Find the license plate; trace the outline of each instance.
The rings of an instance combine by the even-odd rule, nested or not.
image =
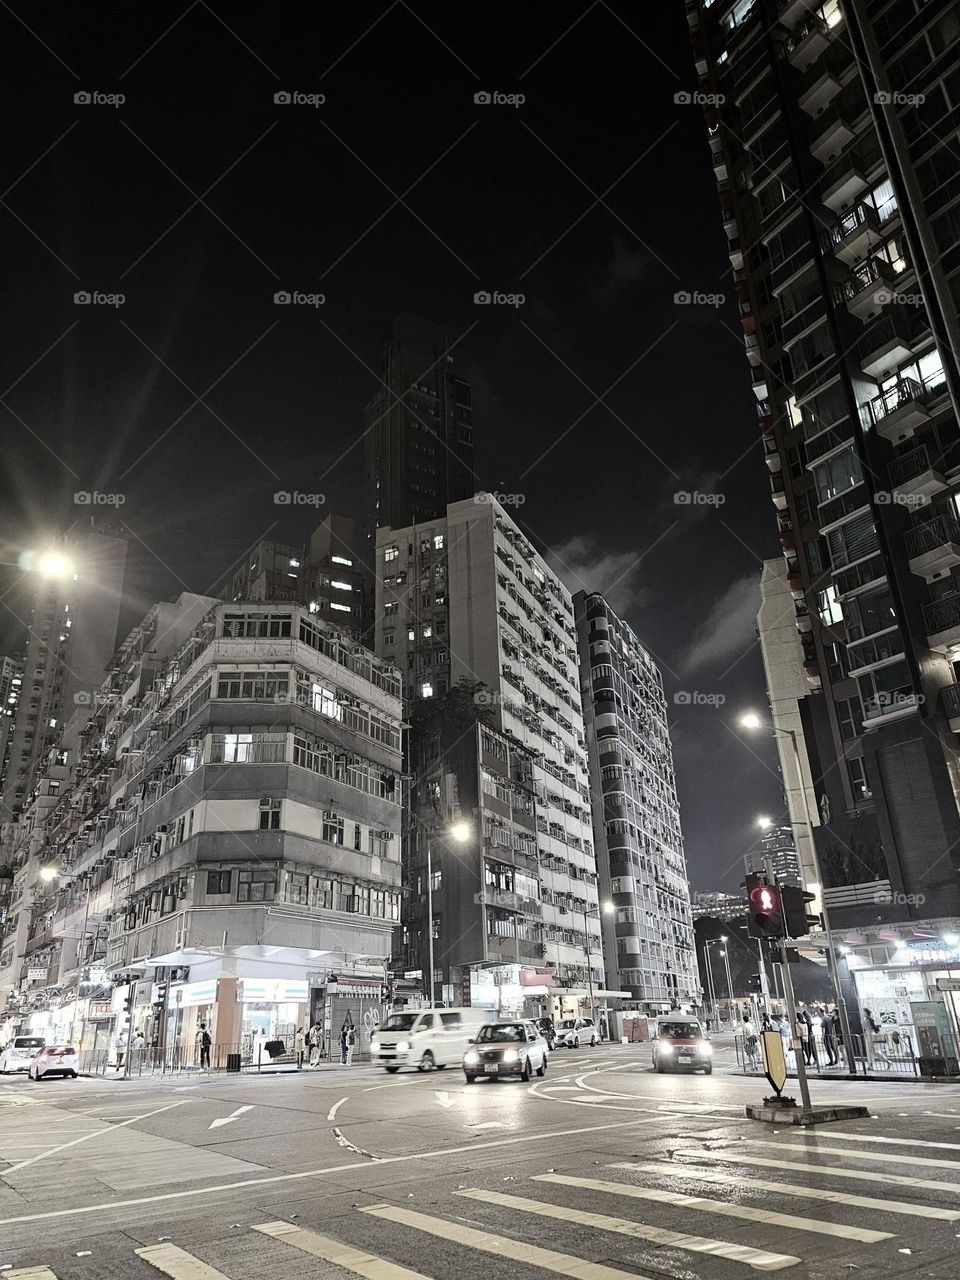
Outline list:
[[[691,1055],[687,1054],[678,1055],[678,1062],[688,1064],[692,1062]]]
[[[498,1073],[500,1068],[498,1064],[488,1064],[484,1066],[484,1072],[490,1074],[494,1074]]]

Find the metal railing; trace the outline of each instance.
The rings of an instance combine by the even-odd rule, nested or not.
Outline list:
[[[130,1050],[120,1056],[114,1047],[79,1051],[79,1067],[81,1074],[104,1077],[135,1078],[205,1072],[238,1073],[253,1073],[297,1066],[292,1043],[283,1042],[283,1052],[270,1054],[262,1038],[252,1042],[248,1039],[242,1042],[213,1044],[206,1055],[197,1045],[171,1047],[166,1050],[153,1046]],[[369,1037],[363,1032],[353,1050],[352,1063],[370,1061]],[[340,1061],[339,1044],[325,1042],[319,1061],[322,1065]],[[304,1067],[310,1063],[310,1051],[308,1047],[304,1052]]]
[[[890,484],[894,488],[911,480],[934,468],[928,446],[923,444],[900,456],[891,461],[888,467],[888,473]]]
[[[907,531],[905,537],[905,545],[908,558],[912,558],[931,552],[948,543],[960,543],[960,523],[947,515],[941,515]]]

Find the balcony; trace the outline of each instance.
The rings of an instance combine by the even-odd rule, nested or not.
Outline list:
[[[922,608],[925,628],[929,645],[934,650],[945,654],[960,646],[960,594],[929,603]]]
[[[782,460],[776,444],[775,440],[772,436],[763,438],[763,449],[765,462],[770,472],[780,472],[782,469]]]
[[[914,349],[915,315],[903,307],[895,304],[889,310],[871,323],[857,344],[857,358],[862,370],[869,376],[880,380],[906,362],[915,354]]]
[[[804,597],[804,586],[802,573],[798,564],[794,562],[790,562],[787,567],[787,580],[788,586],[792,595],[795,600],[802,600]]]
[[[791,64],[799,70],[803,71],[819,58],[829,45],[830,41],[829,29],[824,19],[817,14],[810,13],[808,8],[808,16],[793,31],[786,43],[787,56]]]
[[[826,241],[833,254],[847,265],[851,266],[866,256],[871,249],[881,241],[879,215],[873,206],[860,203],[839,219],[827,230]]]
[[[778,11],[778,22],[792,31],[798,23],[810,10],[809,0],[779,0]]]
[[[950,516],[941,515],[919,526],[909,529],[904,537],[910,571],[930,582],[943,576],[960,563],[960,524]]]
[[[922,445],[892,460],[888,468],[888,476],[892,492],[902,499],[909,496],[919,496],[930,498],[948,488],[945,476],[935,467],[928,445]]]
[[[894,443],[908,438],[931,417],[926,404],[928,392],[921,384],[910,378],[901,378],[891,387],[864,406],[871,422],[878,434]]]
[[[850,149],[842,154],[824,173],[821,192],[821,202],[838,214],[851,205],[853,201],[865,191],[869,184],[866,166],[863,159],[855,149]]]
[[[817,520],[819,530],[822,533],[838,522],[856,513],[869,508],[869,500],[865,485],[861,481],[819,505]]]
[[[960,684],[955,683],[941,688],[940,692],[941,708],[948,721],[950,729],[954,732],[960,733]]]
[[[776,473],[771,476],[771,486],[772,498],[775,505],[781,511],[785,509],[787,505],[787,499],[783,477],[781,473]]]
[[[745,336],[745,346],[747,358],[750,364],[754,366],[759,366],[762,362],[762,354],[760,349],[759,338],[756,334],[747,333]]]
[[[816,118],[813,128],[815,134],[809,148],[811,153],[820,163],[827,165],[836,157],[852,142],[855,136],[855,130],[847,117],[847,113],[839,103],[835,103]]]
[[[813,117],[818,116],[840,92],[843,86],[840,77],[830,68],[817,67],[805,78],[804,85],[798,99],[799,106],[804,112]]]
[[[800,339],[803,335],[822,321],[824,317],[826,302],[822,293],[818,293],[816,297],[798,311],[782,317],[781,339],[784,349],[789,351],[792,345]]]
[[[837,298],[846,304],[848,311],[859,320],[863,321],[880,311],[890,300],[893,288],[894,274],[892,266],[883,259],[872,257],[865,260],[852,270],[850,278],[837,288]]]
[[[844,419],[839,423],[831,426],[806,441],[806,458],[808,467],[827,454],[840,447],[851,443],[853,438],[853,430],[848,419]]]
[[[875,552],[868,558],[850,567],[839,566],[833,573],[833,581],[836,594],[841,600],[846,596],[865,587],[882,585],[886,579],[886,571],[882,555]]]

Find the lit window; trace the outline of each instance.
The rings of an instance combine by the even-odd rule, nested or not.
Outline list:
[[[434,550],[442,550],[444,546],[444,534],[436,534],[433,539]]]
[[[295,558],[291,558],[289,561],[289,566],[292,568],[299,568],[300,564],[299,560]]]
[[[319,604],[315,601],[311,601],[308,607],[310,613],[314,614],[319,611]]]
[[[384,549],[384,558],[385,562],[389,562],[399,558],[399,547],[396,543]]]
[[[338,720],[342,718],[342,708],[337,700],[335,692],[315,683],[312,687],[313,699],[313,709],[328,717]]]
[[[421,682],[421,688],[420,692],[422,698],[428,698],[433,696],[434,690],[432,681],[427,681]]]
[[[330,605],[331,609],[336,611],[351,612],[351,606],[333,601]]]
[[[430,638],[432,635],[432,625],[427,625],[423,627],[423,638]]]
[[[347,591],[352,591],[352,585],[348,582],[337,580],[331,580],[331,587]]]
[[[331,558],[332,563],[343,565],[348,567],[352,567],[353,563],[352,559],[342,556],[336,555],[332,555]]]
[[[416,637],[415,635],[415,631],[413,628],[409,628],[407,633],[408,641],[414,641]]]

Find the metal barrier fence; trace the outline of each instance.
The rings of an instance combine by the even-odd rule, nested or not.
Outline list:
[[[191,1072],[255,1073],[273,1069],[279,1066],[296,1066],[296,1056],[291,1047],[281,1054],[268,1054],[263,1043],[258,1042],[252,1050],[249,1041],[242,1043],[216,1043],[206,1053],[198,1046],[178,1046],[165,1050],[155,1047],[133,1048],[119,1055],[115,1047],[80,1051],[79,1068],[81,1073],[96,1076],[144,1077]],[[369,1051],[362,1053],[355,1050],[350,1062],[369,1061]],[[319,1058],[319,1064],[340,1063],[338,1050],[334,1056]],[[304,1051],[304,1069],[310,1066],[310,1050]]]
[[[899,1030],[868,1035],[854,1034],[853,1039],[853,1069],[855,1074],[879,1073],[912,1077],[923,1074],[923,1060],[916,1055],[911,1037],[907,1033]],[[822,1037],[814,1036],[811,1054],[805,1059],[808,1071],[836,1073],[848,1071],[843,1044],[838,1042],[836,1054],[840,1061],[831,1065]],[[747,1051],[744,1034],[738,1032],[734,1038],[737,1065],[744,1074],[763,1074],[761,1050],[759,1043],[752,1055]],[[796,1051],[792,1044],[786,1051],[788,1069],[796,1071]],[[949,1074],[949,1068],[942,1073]]]

